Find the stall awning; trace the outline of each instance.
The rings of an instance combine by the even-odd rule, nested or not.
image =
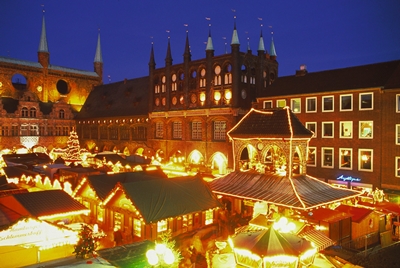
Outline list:
[[[332,240],[321,232],[317,230],[313,229],[312,229],[300,234],[299,235],[299,236],[304,238],[309,241],[314,243],[314,244],[317,249],[317,251],[320,251],[334,244]]]

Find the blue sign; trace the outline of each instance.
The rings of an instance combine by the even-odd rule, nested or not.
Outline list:
[[[360,178],[356,178],[349,176],[346,177],[342,175],[338,177],[337,180],[347,181],[354,182],[354,181],[356,182],[360,182],[361,180]]]

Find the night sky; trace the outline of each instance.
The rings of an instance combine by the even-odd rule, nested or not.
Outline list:
[[[266,49],[269,51],[272,31],[279,64],[279,76],[294,75],[300,65],[305,64],[309,72],[319,71],[400,59],[400,0],[306,0],[302,1],[268,0],[123,0],[28,0],[2,0],[0,6],[0,56],[37,62],[37,54],[40,38],[43,8],[45,12],[47,36],[51,64],[66,67],[92,71],[98,32],[100,28],[104,70],[104,82],[109,83],[148,75],[148,65],[151,45],[154,41],[156,68],[164,67],[168,40],[170,36],[173,64],[182,63],[186,34],[188,30],[192,60],[204,58],[207,37],[210,28],[216,56],[225,53],[225,46],[229,53],[235,15],[241,51],[246,51],[248,40],[254,55],[256,54],[260,33],[262,29]]]

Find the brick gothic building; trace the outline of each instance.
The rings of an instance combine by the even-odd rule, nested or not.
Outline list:
[[[0,150],[17,148],[22,146],[29,149],[39,145],[47,149],[60,146],[65,147],[70,130],[75,127],[74,115],[80,110],[88,95],[95,86],[102,84],[103,65],[100,44],[100,36],[99,34],[94,63],[94,71],[83,71],[50,64],[50,54],[47,43],[45,21],[43,15],[42,29],[38,51],[38,62],[32,62],[10,58],[0,57],[0,123],[1,127],[0,138]]]
[[[192,60],[190,51],[189,38],[187,33],[182,64],[173,64],[169,39],[164,67],[156,68],[154,51],[152,46],[149,64],[149,77],[135,79],[97,87],[91,94],[77,118],[77,129],[82,142],[90,149],[96,148],[100,150],[108,149],[131,154],[135,153],[156,155],[167,161],[183,162],[182,166],[189,167],[197,170],[206,167],[213,169],[215,173],[224,174],[231,166],[232,148],[226,134],[250,108],[257,95],[268,87],[278,75],[278,67],[274,45],[272,41],[270,53],[265,51],[262,33],[259,40],[257,55],[253,55],[249,47],[246,52],[241,52],[239,39],[235,25],[232,36],[231,53],[215,56],[211,34],[209,33],[204,59]]]

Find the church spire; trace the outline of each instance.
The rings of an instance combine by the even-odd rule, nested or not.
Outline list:
[[[236,26],[236,16],[234,16],[234,28],[233,32],[232,37],[231,45],[240,45],[240,44],[237,31]]]
[[[42,27],[42,28],[40,40],[38,51],[38,62],[45,68],[47,68],[49,64],[50,58],[50,54],[48,48],[46,33],[45,18],[45,14],[44,16],[45,11],[43,8]]]
[[[154,68],[156,64],[155,62],[154,49],[154,44],[152,41],[151,46],[151,50],[150,55],[149,66]]]
[[[192,61],[191,60],[190,46],[189,44],[188,29],[186,32],[186,38],[185,49],[184,53],[183,57],[184,55],[184,60]]]
[[[38,51],[39,52],[44,52],[49,53],[48,48],[46,33],[45,18],[45,12],[43,9],[42,26],[40,41]]]
[[[273,36],[273,32],[272,34],[271,41],[270,52],[270,56],[276,57],[277,56],[274,43]]]
[[[209,33],[206,47],[206,51],[208,50],[210,51],[214,51],[212,39],[211,34],[211,24],[209,24]]]
[[[259,43],[258,47],[258,51],[266,52],[265,51],[264,41],[263,38],[262,29],[261,28]]]
[[[165,60],[166,65],[172,65],[172,56],[170,42],[170,37],[168,37],[168,43],[167,52]]]
[[[103,61],[101,48],[100,35],[100,28],[99,30],[97,43],[95,56],[94,61],[95,62],[97,62],[102,63]]]

